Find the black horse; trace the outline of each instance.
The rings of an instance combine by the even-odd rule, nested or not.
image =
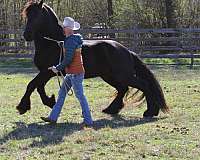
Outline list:
[[[163,92],[158,82],[151,71],[147,67],[138,57],[135,53],[131,52],[125,47],[116,41],[106,40],[102,40],[98,41],[95,40],[91,41],[84,41],[82,52],[85,71],[85,78],[101,77],[106,82],[117,89],[117,96],[109,106],[102,111],[108,114],[118,114],[124,105],[123,98],[128,91],[129,87],[136,88],[143,92],[147,103],[147,109],[142,116],[149,117],[158,116],[160,109],[164,112],[168,112],[168,107],[166,104]],[[42,2],[29,1],[26,5],[22,13],[25,18],[26,16],[27,22],[24,34],[25,41],[34,41],[35,47],[35,53],[34,62],[40,72],[28,85],[26,91],[17,108],[20,114],[23,114],[30,110],[30,96],[36,87],[44,104],[52,108],[55,103],[55,96],[48,97],[45,92],[45,85],[55,74],[47,69],[50,66],[58,64],[60,53],[60,48],[58,44],[50,40],[43,38],[45,37],[49,37],[56,40],[63,40],[64,38],[63,30],[54,11],[47,5]]]

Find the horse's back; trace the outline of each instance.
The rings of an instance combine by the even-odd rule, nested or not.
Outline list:
[[[126,76],[133,75],[134,71],[134,62],[133,57],[136,56],[132,54],[126,47],[115,41],[111,40],[84,40],[83,47],[83,60],[85,63],[86,71],[87,73],[87,69],[91,72],[95,70],[96,71],[101,74],[107,74],[114,77],[119,77],[116,79],[121,79],[121,78]]]
[[[122,45],[118,42],[113,40],[83,40],[83,46],[94,46],[103,44],[115,46],[118,45],[116,46]]]

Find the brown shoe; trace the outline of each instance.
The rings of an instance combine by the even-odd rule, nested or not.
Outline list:
[[[56,121],[49,119],[51,118],[45,117],[41,117],[42,120],[46,122],[49,122],[51,124],[56,124]]]

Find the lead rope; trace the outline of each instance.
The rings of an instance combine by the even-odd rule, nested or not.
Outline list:
[[[63,73],[60,71],[57,73],[56,74],[59,86],[61,89],[61,85],[59,75],[58,73],[60,73],[60,74],[62,78],[65,89],[68,95],[71,96],[73,95],[73,91],[66,81],[65,80]],[[59,64],[62,62],[62,57],[64,53],[63,52],[63,41],[59,41],[52,39],[48,37],[44,37],[45,39],[56,42],[56,44],[57,42],[60,48],[60,51]],[[67,92],[68,90],[69,88],[69,92]]]
[[[65,89],[68,95],[71,96],[73,95],[73,90],[72,89],[65,80],[63,73],[60,71],[59,72],[62,78]],[[59,42],[60,50],[60,52],[59,65],[62,61],[62,56],[64,56],[63,47],[63,42]],[[57,79],[59,79],[59,75],[57,73]],[[68,76],[67,74],[66,76]],[[69,88],[69,92],[68,90]],[[61,89],[61,86],[60,87]]]

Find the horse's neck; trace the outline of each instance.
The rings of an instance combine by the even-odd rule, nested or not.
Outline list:
[[[57,24],[57,26],[53,28],[50,34],[52,35],[50,37],[56,40],[62,41],[63,39],[64,41],[64,36],[62,27],[61,26]]]
[[[39,35],[36,35],[34,39],[34,41],[35,49],[39,51],[40,50],[46,50],[44,49],[48,47],[46,46],[48,46],[52,43],[51,42],[45,39],[43,39],[45,38]]]
[[[47,14],[49,17],[49,23],[51,23],[47,26],[50,28],[47,28],[47,36],[51,38],[56,40],[60,40],[60,41],[64,39],[64,36],[62,27],[60,26],[58,21],[59,21],[55,13],[52,8],[46,5],[46,9],[47,9],[49,14]]]
[[[58,41],[62,41],[64,40],[64,36],[63,31],[61,26],[56,26],[54,27],[45,29],[44,31],[40,31],[39,33],[35,35],[34,42],[36,50],[43,50],[49,46],[52,46],[52,44],[56,44],[56,42],[46,39],[45,37]]]
[[[44,49],[44,47],[47,47],[51,45],[57,43],[52,41],[51,41],[44,38],[45,37],[51,38],[51,39],[59,41],[63,41],[64,40],[64,36],[62,27],[58,24],[58,20],[56,15],[52,9],[48,6],[46,5],[44,9],[44,10],[43,14],[50,17],[46,18],[48,19],[48,25],[46,25],[46,28],[41,29],[41,31],[37,33],[34,40],[36,50],[37,49]]]

